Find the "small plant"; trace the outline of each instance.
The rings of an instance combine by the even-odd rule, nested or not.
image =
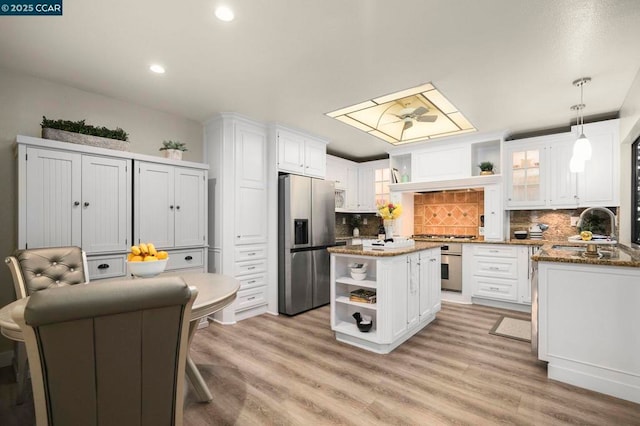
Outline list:
[[[168,141],[163,141],[163,146],[159,149],[160,151],[167,150],[172,150],[187,151],[186,144],[178,141],[174,141],[170,140]]]
[[[362,216],[359,214],[355,214],[351,216],[350,223],[353,228],[359,228],[362,224]]]
[[[41,124],[41,128],[48,128],[83,134],[125,141],[128,141],[128,134],[122,129],[118,127],[114,130],[103,127],[97,127],[85,124],[85,120],[75,121],[77,122],[66,120],[51,120],[43,116],[43,120]]]
[[[486,161],[482,161],[478,166],[481,170],[482,171],[493,171],[494,166],[492,162]]]
[[[595,234],[605,234],[605,229],[603,223],[603,218],[593,213],[591,213],[583,219],[582,224],[578,231],[589,231]]]

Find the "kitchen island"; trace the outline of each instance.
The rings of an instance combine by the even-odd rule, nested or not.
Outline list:
[[[601,258],[585,258],[577,248],[547,244],[532,259],[538,262],[538,358],[548,362],[548,374],[549,378],[635,402],[640,403],[640,272],[640,259],[637,252],[620,245],[611,251],[604,250]]]
[[[338,340],[377,353],[385,354],[390,352],[434,320],[436,314],[440,309],[440,251],[441,243],[431,243],[417,242],[414,247],[380,250],[371,250],[359,245],[332,247],[327,250],[331,253],[331,326]],[[356,312],[371,317],[373,324],[369,331],[360,331],[353,316]],[[355,263],[367,265],[366,277],[361,280],[352,279],[349,266]],[[369,295],[371,304],[354,300],[357,293],[365,293]]]

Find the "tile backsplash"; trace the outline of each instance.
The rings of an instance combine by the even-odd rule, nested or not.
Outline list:
[[[513,232],[520,230],[528,230],[534,224],[543,223],[549,225],[549,229],[543,232],[543,240],[565,240],[569,237],[578,234],[578,230],[575,226],[571,226],[571,217],[578,217],[585,209],[581,208],[579,209],[538,210],[514,211],[510,211],[510,229],[511,235],[507,238],[514,238]],[[609,219],[602,220],[606,235],[611,234],[611,228]],[[617,215],[617,209],[612,208],[613,213]]]
[[[467,235],[478,236],[478,228],[481,224],[481,217],[484,213],[484,192],[480,190],[466,190],[462,191],[442,191],[419,194],[414,195],[414,234],[460,235]]]
[[[352,213],[335,213],[336,237],[347,237],[353,235],[353,226],[351,225],[351,221],[354,214]],[[373,237],[378,235],[378,227],[380,223],[380,218],[374,213],[361,213],[360,215],[362,219],[367,219],[367,225],[363,224],[358,227],[361,236]],[[346,223],[343,224],[343,218]]]

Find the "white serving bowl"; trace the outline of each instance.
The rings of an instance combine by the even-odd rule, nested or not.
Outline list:
[[[363,280],[365,279],[367,275],[366,272],[353,272],[352,270],[351,275],[351,277],[355,280]]]
[[[148,278],[153,277],[161,273],[165,270],[169,258],[161,260],[153,261],[139,261],[133,262],[127,261],[128,271],[133,275],[140,278]]]

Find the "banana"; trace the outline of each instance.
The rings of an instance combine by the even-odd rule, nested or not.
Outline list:
[[[159,259],[155,256],[149,255],[144,257],[144,262],[155,261],[156,261]]]
[[[153,256],[157,255],[157,251],[153,243],[147,243],[147,246],[149,254]]]
[[[148,254],[149,252],[147,244],[143,243],[140,243],[139,246],[140,250],[142,254]]]
[[[157,259],[159,260],[163,260],[168,258],[168,253],[165,251],[158,251],[157,255]]]
[[[139,247],[134,245],[135,246],[132,246],[130,250],[133,255],[140,255],[141,253],[141,252]]]
[[[143,257],[140,255],[135,255],[129,260],[132,262],[138,262],[143,261]]]

